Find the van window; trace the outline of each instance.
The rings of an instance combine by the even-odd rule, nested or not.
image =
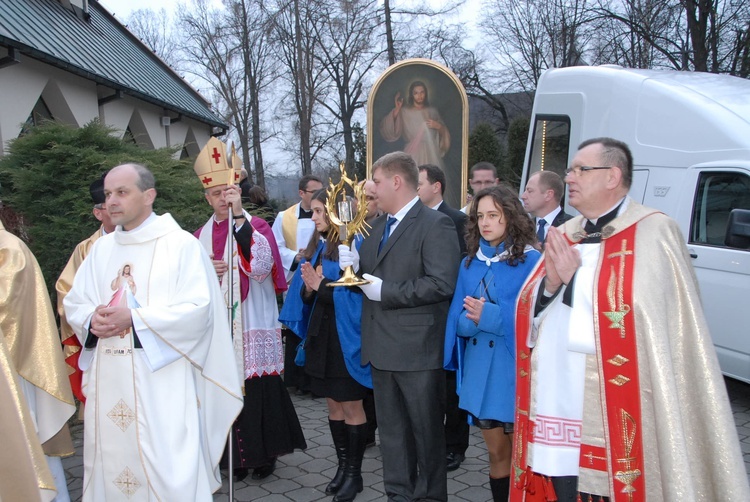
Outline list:
[[[570,118],[566,116],[537,115],[535,119],[531,147],[530,163],[527,167],[527,179],[532,174],[541,170],[552,170],[564,178],[567,165],[570,140]]]
[[[690,243],[724,246],[726,229],[730,212],[734,209],[750,209],[750,177],[742,173],[734,172],[703,172],[700,176],[693,210],[690,239]]]

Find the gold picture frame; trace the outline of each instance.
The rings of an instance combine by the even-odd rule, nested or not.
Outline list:
[[[402,61],[389,67],[375,82],[368,98],[367,109],[367,177],[371,177],[372,163],[384,154],[400,150],[412,154],[419,165],[425,163],[434,163],[444,170],[446,177],[444,200],[455,209],[465,206],[468,180],[468,100],[464,87],[455,75],[446,67],[432,60],[416,58]],[[420,130],[405,123],[408,117],[400,111],[414,106],[413,99],[409,102],[410,95],[419,92],[418,87],[424,88],[426,100],[421,109],[429,107],[429,111],[422,113],[441,124],[439,133],[424,128]],[[397,98],[402,101],[399,112],[395,113]],[[396,124],[399,114],[404,123]]]

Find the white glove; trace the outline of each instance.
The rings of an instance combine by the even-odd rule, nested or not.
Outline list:
[[[350,264],[353,268],[354,272],[358,272],[359,268],[360,257],[357,250],[355,242],[352,241],[351,248],[344,245],[338,245],[339,257],[339,265],[341,270],[345,270]]]
[[[361,277],[371,282],[368,284],[359,286],[363,293],[372,301],[381,301],[381,292],[383,280],[370,274],[365,274]]]

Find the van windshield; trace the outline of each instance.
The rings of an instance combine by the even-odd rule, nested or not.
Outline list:
[[[527,180],[533,173],[543,170],[550,170],[555,172],[564,179],[568,161],[570,138],[570,117],[561,115],[537,115],[534,124],[529,164],[527,167]]]

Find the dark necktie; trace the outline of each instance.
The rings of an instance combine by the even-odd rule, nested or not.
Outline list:
[[[397,218],[389,216],[387,220],[385,228],[379,245],[378,252],[379,254],[389,237],[392,225],[397,221]]]
[[[545,238],[545,234],[544,229],[545,229],[546,221],[545,219],[540,219],[538,222],[537,236],[540,244],[544,243]]]

